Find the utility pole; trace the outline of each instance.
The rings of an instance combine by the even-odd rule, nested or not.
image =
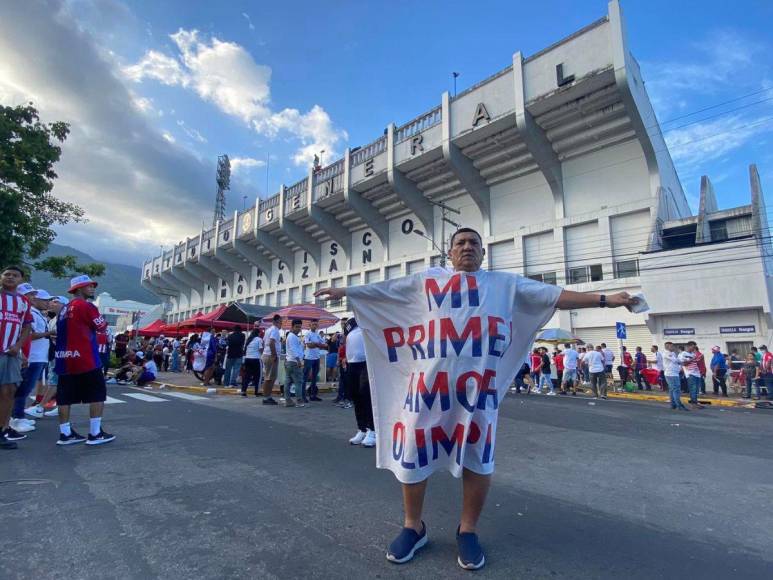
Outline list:
[[[460,75],[460,73],[458,72],[452,72],[454,88],[454,97],[456,97],[457,93],[457,79]]]
[[[441,202],[428,200],[431,204],[441,208],[441,242],[439,247],[435,239],[434,226],[431,238],[426,233],[421,230],[416,229],[412,230],[415,234],[428,240],[432,243],[433,247],[440,252],[439,262],[441,267],[445,267],[447,262],[447,258],[445,226],[446,222],[458,229],[462,226],[449,218],[447,213],[451,212],[457,214],[461,214],[460,210],[451,207]]]

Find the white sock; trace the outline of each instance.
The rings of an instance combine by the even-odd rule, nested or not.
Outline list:
[[[69,422],[65,423],[61,423],[59,427],[60,431],[60,433],[66,436],[70,436],[71,434],[71,427]]]
[[[90,418],[90,431],[89,431],[91,435],[96,436],[101,432],[101,416],[96,418]]]

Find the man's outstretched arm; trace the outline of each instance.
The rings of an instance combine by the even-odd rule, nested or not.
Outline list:
[[[555,306],[559,309],[570,309],[591,308],[600,307],[601,294],[583,293],[563,289]],[[614,308],[623,306],[628,307],[632,306],[637,303],[637,299],[630,296],[626,291],[606,296],[606,305],[610,308]]]

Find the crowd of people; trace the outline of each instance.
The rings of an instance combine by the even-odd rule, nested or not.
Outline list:
[[[661,352],[657,345],[652,345],[646,354],[641,346],[636,346],[633,355],[622,345],[619,360],[605,342],[598,345],[586,344],[576,347],[568,343],[563,345],[563,350],[557,347],[551,353],[547,347],[535,347],[517,374],[512,391],[516,393],[556,395],[576,395],[579,387],[589,386],[594,397],[606,399],[608,395],[608,385],[615,384],[614,370],[617,371],[619,389],[630,391],[651,391],[655,389],[669,393],[671,408],[686,410],[680,399],[682,393],[689,394],[689,404],[700,406],[698,396],[706,395],[707,377],[711,380],[713,394],[720,397],[728,397],[728,381],[743,391],[740,397],[757,400],[764,396],[773,401],[773,355],[765,345],[754,347],[742,359],[735,350],[728,354],[723,352],[719,346],[712,347],[709,362],[693,340],[685,344],[665,343],[665,351]]]
[[[58,445],[76,444],[99,445],[113,441],[116,437],[102,429],[102,418],[106,397],[105,374],[109,340],[107,323],[92,302],[97,284],[87,276],[78,276],[72,279],[68,293],[71,297],[55,296],[24,281],[26,274],[19,266],[7,266],[2,273],[2,296],[0,302],[0,440],[0,449],[14,449],[36,429],[36,421],[46,417],[58,417],[59,431]],[[70,421],[71,405],[89,404],[89,422],[88,435],[84,437],[73,428]],[[34,396],[34,404],[27,406],[30,396]]]

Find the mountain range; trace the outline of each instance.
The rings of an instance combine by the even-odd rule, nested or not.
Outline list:
[[[141,271],[139,267],[121,264],[102,262],[106,266],[104,275],[97,279],[98,285],[97,293],[107,292],[116,300],[133,300],[148,304],[157,304],[161,302],[160,298],[142,287],[140,283]],[[44,271],[32,270],[30,282],[36,287],[43,288],[53,295],[65,295],[69,287],[69,279],[59,279]],[[85,263],[100,262],[87,254],[71,247],[52,243],[45,254],[41,258],[70,255],[76,257],[79,263]]]

